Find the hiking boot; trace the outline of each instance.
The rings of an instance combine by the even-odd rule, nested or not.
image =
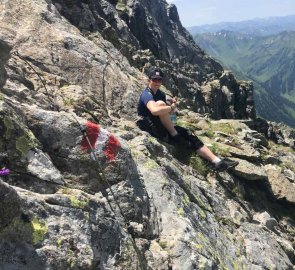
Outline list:
[[[219,171],[229,170],[229,169],[233,168],[239,164],[239,162],[237,161],[235,161],[227,159],[222,159],[220,162],[215,165],[215,169]]]

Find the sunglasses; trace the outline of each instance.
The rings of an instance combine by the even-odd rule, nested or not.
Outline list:
[[[162,79],[158,78],[152,78],[151,80],[154,82],[162,82]]]

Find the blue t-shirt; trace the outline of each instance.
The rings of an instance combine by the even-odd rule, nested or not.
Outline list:
[[[152,100],[157,101],[161,100],[165,102],[166,104],[166,97],[164,93],[158,89],[156,93],[154,94],[152,90],[148,87],[147,87],[141,94],[139,99],[137,111],[139,116],[147,117],[152,115],[148,108],[146,106],[148,102]]]

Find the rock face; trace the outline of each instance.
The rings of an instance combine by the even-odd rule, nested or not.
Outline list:
[[[180,23],[175,6],[162,1],[150,0],[49,1],[37,0],[11,1],[1,0],[0,8],[0,166],[9,168],[11,173],[0,178],[0,269],[142,269],[171,269],[175,270],[206,269],[293,269],[295,261],[294,246],[294,177],[295,173],[294,130],[269,129],[277,124],[254,120],[253,87],[250,82],[239,82],[216,62],[201,51]],[[192,129],[216,154],[238,160],[239,164],[233,171],[219,173],[192,153],[156,140],[138,129],[134,123],[138,96],[146,81],[145,73],[150,65],[159,65],[165,72],[164,91],[179,95],[181,102],[178,124]],[[195,112],[205,113],[215,119],[234,118],[214,121]],[[89,137],[89,142],[84,138],[85,131]]]
[[[92,92],[92,96],[85,97],[83,101],[79,100],[81,106],[87,105],[88,109],[95,109],[97,117],[111,112],[130,115],[129,111],[135,112],[134,101],[134,93],[138,93],[145,83],[147,77],[130,66],[136,67],[145,73],[151,65],[160,65],[166,74],[164,83],[168,91],[182,99],[182,106],[203,113],[208,113],[217,119],[222,118],[247,118],[256,116],[253,104],[253,86],[246,82],[237,82],[232,74],[225,73],[220,65],[205,54],[194,42],[190,35],[180,24],[175,5],[169,5],[163,1],[151,1],[54,1],[47,3],[41,2],[37,5],[32,1],[25,1],[16,7],[7,1],[3,2],[2,23],[7,26],[1,30],[2,40],[13,45],[13,52],[18,51],[22,58],[15,53],[10,61],[12,66],[24,66],[27,70],[14,70],[14,80],[9,88],[14,88],[13,84],[20,84],[15,95],[30,98],[38,91],[38,95],[45,94],[52,105],[59,107],[65,102],[70,103],[74,101],[73,90],[78,91]],[[35,71],[40,73],[47,84],[47,95],[42,83],[25,60],[29,60],[34,66]],[[9,14],[18,13],[18,19],[13,19]],[[111,107],[112,112],[101,109]],[[30,18],[35,13],[34,20]],[[95,104],[95,101],[103,104]]]
[[[1,87],[5,84],[6,80],[6,71],[4,67],[4,63],[5,63],[9,56],[9,53],[10,49],[8,45],[4,42],[1,39],[0,41],[0,61],[1,59],[0,68],[0,87]]]
[[[264,134],[266,138],[270,139],[275,142],[281,144],[288,146],[289,146],[294,149],[295,149],[295,134],[294,129],[293,129],[282,123],[269,122],[263,119],[258,118],[253,121],[254,122],[249,122],[249,127],[258,131]]]

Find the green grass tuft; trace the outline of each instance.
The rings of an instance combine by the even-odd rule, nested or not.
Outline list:
[[[209,169],[205,162],[201,157],[195,155],[190,158],[190,161],[189,165],[194,169],[201,174],[201,175],[206,176],[209,171]]]

